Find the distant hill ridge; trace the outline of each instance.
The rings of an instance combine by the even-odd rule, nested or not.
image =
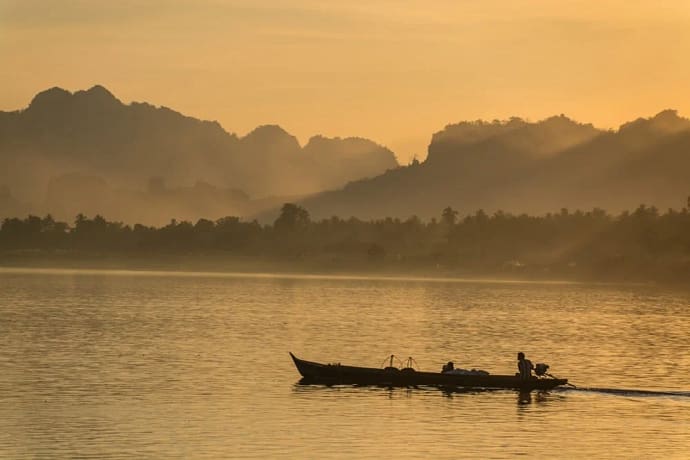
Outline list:
[[[124,104],[103,86],[97,85],[87,90],[72,92],[59,88],[52,88],[37,94],[26,109],[10,112],[0,112],[0,161],[5,167],[0,169],[0,182],[18,201],[34,203],[30,210],[46,213],[46,192],[51,191],[50,201],[55,204],[56,184],[67,184],[71,198],[79,188],[78,180],[91,176],[101,178],[110,189],[145,190],[151,178],[161,178],[168,186],[186,188],[200,181],[224,189],[240,191],[253,199],[281,196],[299,196],[340,187],[352,180],[375,176],[398,165],[392,151],[369,140],[357,138],[326,138],[316,135],[303,148],[294,137],[278,126],[260,126],[242,138],[227,132],[216,121],[204,121],[183,115],[171,109],[138,102]],[[233,203],[220,201],[218,211],[224,215],[251,211],[252,205],[238,207]],[[65,211],[90,204],[71,199]],[[92,191],[94,182],[90,180],[87,189]],[[0,201],[0,216],[4,210]],[[65,180],[54,181],[63,175]]]
[[[665,110],[650,118],[641,118],[623,125],[616,131],[599,130],[588,124],[581,124],[562,115],[535,122],[514,118],[503,121],[476,121],[451,124],[433,135],[426,161],[386,172],[375,178],[356,181],[339,190],[308,198],[301,202],[316,218],[332,215],[372,218],[388,216],[405,218],[414,215],[425,218],[436,217],[445,206],[450,206],[464,214],[478,210],[541,214],[562,208],[587,209],[598,207],[614,212],[633,208],[642,203],[663,208],[684,206],[690,190],[690,120],[679,116],[675,110]]]
[[[283,201],[299,202],[316,218],[332,216],[370,218],[418,216],[424,218],[436,217],[447,205],[463,213],[502,210],[515,213],[547,213],[564,207],[586,209],[598,207],[614,212],[644,203],[662,208],[683,206],[690,190],[690,121],[671,109],[623,124],[618,130],[601,130],[561,115],[534,122],[515,117],[500,121],[461,121],[432,134],[427,160],[400,167],[392,151],[367,139],[314,136],[304,145],[278,125],[263,125],[242,137],[224,130],[217,122],[197,120],[165,107],[135,102],[124,104],[102,85],[72,93],[56,87],[37,94],[26,109],[0,114],[0,217],[28,212],[59,213],[56,217],[67,219],[79,212],[105,214],[108,218],[157,224],[173,218],[196,219],[233,215],[273,219]]]

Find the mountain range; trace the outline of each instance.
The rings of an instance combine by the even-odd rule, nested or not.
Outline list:
[[[259,126],[243,138],[225,131],[218,123],[187,117],[168,108],[139,103],[124,104],[103,86],[95,86],[88,90],[72,93],[58,87],[37,94],[26,109],[0,114],[0,215],[22,212],[52,213],[62,217],[73,217],[77,212],[99,213],[129,221],[135,219],[151,223],[178,218],[219,217],[227,215],[248,215],[274,203],[340,187],[352,180],[375,176],[398,165],[393,152],[367,139],[313,137],[302,147],[295,138],[277,125]]]
[[[232,215],[271,221],[283,202],[295,202],[306,208],[313,218],[339,217],[378,218],[437,217],[447,205],[463,214],[479,210],[539,214],[561,210],[602,208],[613,213],[645,204],[660,207],[683,207],[690,192],[690,121],[669,110],[624,124],[615,130],[602,130],[561,115],[534,122],[515,117],[508,120],[466,121],[448,125],[431,137],[426,160],[401,167],[390,150],[367,139],[314,136],[303,146],[280,126],[262,125],[243,137],[225,131],[217,122],[203,121],[145,103],[124,104],[102,86],[72,93],[55,87],[37,94],[26,109],[0,113],[0,217],[51,213],[59,218],[72,219],[77,213],[100,214],[123,221],[161,224],[173,218],[191,220]]]
[[[355,181],[338,190],[326,192],[303,200],[301,204],[317,217],[354,215],[366,219],[387,216],[405,217],[415,215],[424,218],[438,217],[442,209],[449,206],[465,215],[481,209],[487,212],[505,211],[513,213],[543,214],[564,208],[589,210],[599,208],[616,213],[643,204],[678,209],[684,206],[690,191],[690,121],[670,109],[649,118],[641,118],[621,126],[616,130],[599,130],[588,124],[581,124],[561,115],[532,123],[515,117],[505,121],[473,121],[449,125],[432,136],[426,161],[388,171],[375,178]]]

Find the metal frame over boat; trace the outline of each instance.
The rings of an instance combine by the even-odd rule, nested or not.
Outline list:
[[[568,383],[567,379],[562,379],[551,377],[539,377],[533,376],[526,381],[515,375],[493,375],[442,373],[418,371],[409,367],[401,369],[395,367],[377,368],[357,367],[338,364],[325,364],[307,361],[298,358],[290,352],[293,361],[299,372],[304,377],[300,383],[334,385],[342,384],[355,385],[370,385],[394,387],[431,386],[441,387],[458,388],[497,389],[515,389],[523,391],[540,390],[548,390]]]

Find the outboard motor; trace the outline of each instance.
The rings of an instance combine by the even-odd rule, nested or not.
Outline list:
[[[544,363],[537,363],[535,367],[535,374],[538,376],[542,376],[546,374],[549,368],[549,365]]]

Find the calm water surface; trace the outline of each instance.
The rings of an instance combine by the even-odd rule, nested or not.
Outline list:
[[[118,272],[1,270],[0,275],[0,458],[504,458],[527,456],[539,458],[686,458],[690,457],[690,294],[647,287],[515,283]],[[568,390],[532,394],[527,401],[514,391],[447,393],[437,390],[302,386],[287,351],[307,359],[378,367],[387,355],[413,356],[423,369],[435,370],[451,358],[458,366],[482,368],[494,373],[514,373],[517,350],[523,350],[532,360],[549,362],[553,374],[566,377],[579,387],[686,392],[676,395]]]

